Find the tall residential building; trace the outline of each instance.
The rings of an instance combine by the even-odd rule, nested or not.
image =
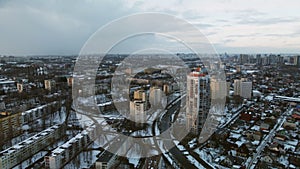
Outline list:
[[[211,89],[211,99],[223,99],[227,96],[229,95],[229,90],[228,86],[229,84],[225,81],[215,79],[211,79],[210,85]]]
[[[256,64],[260,66],[262,65],[262,59],[260,54],[259,54],[257,55],[256,56]]]
[[[158,87],[151,87],[150,90],[149,99],[149,103],[150,101],[151,106],[157,107],[161,107],[162,105],[162,94],[163,94],[161,89]]]
[[[164,84],[163,86],[163,90],[165,94],[166,94],[170,93],[171,89],[170,91],[170,86],[168,84]]]
[[[206,119],[209,112],[211,101],[210,94],[211,96],[210,87],[210,77],[206,74],[202,72],[200,70],[196,72],[191,72],[187,77],[187,95],[186,122],[186,126],[187,130],[189,130],[193,133],[198,135],[201,131]]]
[[[67,85],[71,87],[72,87],[72,86],[74,82],[74,78],[72,77],[67,77]]]
[[[136,122],[143,123],[146,119],[145,120],[146,114],[146,102],[144,101],[139,100],[135,100],[130,102],[130,115],[132,119]]]
[[[252,82],[247,80],[248,79],[243,78],[242,79],[238,79],[234,80],[234,95],[238,95],[244,98],[251,98],[252,94]]]
[[[136,90],[138,91],[134,91],[134,98],[132,99],[136,100],[147,101],[147,95],[146,91],[142,90]]]
[[[239,63],[242,64],[249,63],[249,55],[243,54],[241,54],[239,58]]]
[[[264,56],[262,59],[262,65],[270,65],[270,57],[268,56]]]

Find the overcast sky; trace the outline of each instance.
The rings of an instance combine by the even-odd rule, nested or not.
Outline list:
[[[42,0],[0,0],[0,55],[17,55],[78,54],[83,45],[92,34],[102,26],[117,18],[135,13],[146,12],[161,12],[174,15],[178,17],[186,20],[198,27],[201,32],[205,35],[214,46],[218,53],[222,53],[226,52],[231,53],[300,53],[300,0],[150,0],[146,1],[138,0]]]

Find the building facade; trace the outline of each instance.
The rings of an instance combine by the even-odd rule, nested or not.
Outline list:
[[[51,154],[49,156],[45,156],[44,158],[45,162],[45,168],[49,169],[53,169],[62,168],[73,158],[79,153],[93,141],[98,137],[97,132],[97,130],[95,126],[90,126],[77,135],[66,142],[62,145],[53,150]]]
[[[20,162],[25,160],[31,157],[46,147],[52,144],[56,140],[62,137],[65,133],[65,126],[63,125],[55,125],[19,143],[1,152],[0,153],[0,168],[3,169],[9,169],[14,167],[20,163]]]
[[[0,118],[0,144],[1,146],[7,141],[13,138],[22,134],[22,114],[20,113],[16,113],[11,115],[10,114],[5,117]]]
[[[136,122],[142,123],[143,122],[147,119],[145,119],[146,117],[146,102],[144,101],[139,100],[135,100],[130,102],[130,113],[131,119],[132,119]]]
[[[248,99],[252,97],[252,82],[247,80],[248,79],[243,78],[241,79],[235,79],[234,82],[234,95],[236,95],[240,96],[244,98],[248,98]]]
[[[150,88],[149,101],[152,107],[154,107],[158,108],[162,106],[162,99],[163,93],[161,89],[157,87],[152,87]]]
[[[187,95],[186,122],[186,127],[188,131],[190,131],[195,134],[200,134],[201,131],[209,112],[211,102],[210,81],[210,77],[206,74],[202,73],[204,72],[198,71],[200,72],[194,72],[190,73],[187,77]]]
[[[215,79],[211,79],[210,83],[211,91],[211,99],[223,99],[227,96],[229,95],[229,91],[230,87],[229,89],[230,86],[228,87],[229,84],[225,81]]]

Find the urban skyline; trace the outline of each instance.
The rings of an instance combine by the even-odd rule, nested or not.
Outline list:
[[[300,14],[299,10],[300,2],[296,0],[214,0],[210,1],[188,0],[149,1],[133,0],[68,0],[64,1],[54,0],[41,1],[37,0],[0,0],[0,169],[21,169],[29,168],[52,169],[178,169],[184,168],[195,169],[300,169]]]

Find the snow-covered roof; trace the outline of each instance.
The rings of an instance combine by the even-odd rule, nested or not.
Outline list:
[[[55,125],[51,127],[38,133],[35,135],[17,144],[7,149],[0,152],[1,155],[3,153],[5,155],[6,155],[10,154],[27,146],[28,145],[32,144],[33,143],[37,140],[44,136],[50,134],[53,130],[54,132],[54,128],[58,128],[59,126],[60,125]]]
[[[256,125],[255,125],[251,127],[251,130],[258,131],[260,130],[260,127]]]
[[[241,137],[242,135],[237,133],[231,132],[229,138],[232,138],[237,139]]]

